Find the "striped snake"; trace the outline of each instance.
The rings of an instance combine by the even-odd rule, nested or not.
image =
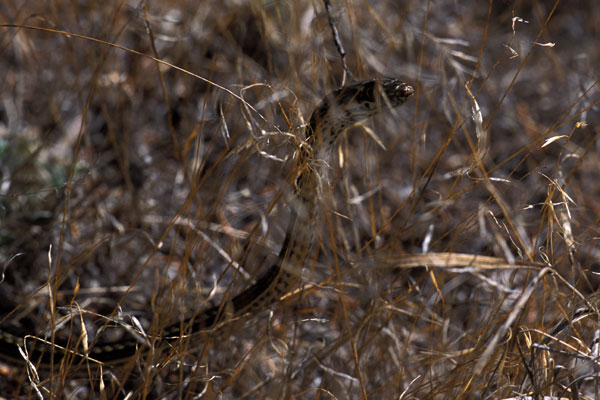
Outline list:
[[[318,181],[316,160],[331,149],[336,140],[345,129],[384,110],[402,105],[415,91],[412,87],[395,78],[382,78],[355,83],[336,89],[325,97],[313,111],[305,131],[305,135],[297,161],[294,194],[299,207],[292,207],[292,216],[277,260],[255,283],[229,300],[223,301],[221,305],[210,308],[185,321],[182,326],[180,322],[169,326],[161,332],[162,342],[173,342],[188,333],[210,331],[225,320],[253,314],[268,307],[297,285],[299,278],[295,272],[303,266],[314,240],[312,225],[315,218]],[[31,336],[27,341],[28,359],[41,365],[60,362],[67,353],[109,364],[119,364],[150,345],[135,339],[126,339],[117,343],[96,343],[84,354],[66,348],[77,348],[77,343],[66,344],[56,342],[54,347]],[[16,335],[0,328],[0,356],[11,361],[23,361],[24,335]]]

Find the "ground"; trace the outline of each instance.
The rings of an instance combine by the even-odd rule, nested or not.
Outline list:
[[[225,301],[253,283],[277,257],[294,203],[291,183],[305,124],[313,108],[325,94],[345,83],[384,76],[398,77],[414,87],[416,93],[405,105],[349,128],[320,168],[319,216],[309,228],[318,237],[307,262],[296,267],[303,284],[265,311],[238,319],[200,337],[181,339],[172,351],[141,352],[125,367],[73,361],[28,372],[23,361],[0,364],[0,394],[6,398],[149,398],[296,399],[599,398],[597,367],[598,301],[600,190],[598,51],[600,11],[593,1],[462,1],[332,0],[329,15],[323,1],[74,1],[28,2],[9,0],[0,3],[0,255],[2,263],[0,327],[43,338],[69,339],[80,352],[84,342],[124,340],[133,336],[121,326],[133,326],[152,339],[167,326]],[[351,76],[346,73],[328,18],[338,30]]]

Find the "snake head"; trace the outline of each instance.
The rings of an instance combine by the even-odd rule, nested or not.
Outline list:
[[[306,143],[317,147],[322,143],[327,151],[342,131],[358,122],[363,121],[389,108],[393,108],[402,105],[414,92],[413,87],[395,78],[384,77],[366,81],[358,82],[336,89],[327,95],[314,110],[310,118],[306,131]]]
[[[385,97],[389,102],[391,107],[396,107],[402,105],[408,98],[414,94],[414,88],[411,86],[395,78],[384,77],[378,80],[373,81],[374,90],[377,90],[377,86],[385,92]],[[379,96],[373,96],[372,94],[371,98],[376,98]]]

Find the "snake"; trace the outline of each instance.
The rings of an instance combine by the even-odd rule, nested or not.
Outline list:
[[[228,300],[222,300],[221,304],[198,312],[192,317],[168,326],[161,331],[158,342],[174,343],[178,339],[193,333],[210,331],[227,321],[253,315],[270,307],[297,286],[301,280],[297,271],[303,267],[315,239],[314,224],[317,205],[319,183],[318,162],[321,157],[327,157],[342,132],[352,126],[386,110],[390,110],[403,104],[415,93],[413,87],[396,78],[384,77],[352,83],[338,88],[325,96],[312,111],[297,153],[292,197],[298,207],[291,207],[291,215],[279,253],[272,265],[251,285]],[[57,339],[53,345],[32,335],[17,334],[0,326],[0,357],[13,363],[22,363],[26,359],[38,365],[58,364],[67,354],[109,365],[117,365],[125,362],[153,344],[134,338],[127,338],[115,343],[96,343],[83,352],[72,350],[74,343],[60,343]]]

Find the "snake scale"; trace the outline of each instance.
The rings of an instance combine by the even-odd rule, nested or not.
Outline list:
[[[330,152],[336,140],[345,129],[382,111],[402,105],[415,91],[412,87],[395,78],[380,78],[355,83],[339,88],[325,96],[313,111],[305,130],[305,135],[297,160],[293,199],[298,203],[298,207],[292,207],[291,217],[281,249],[275,262],[256,282],[229,300],[222,301],[222,305],[207,309],[182,323],[177,323],[169,326],[161,332],[161,342],[173,342],[187,334],[210,330],[227,318],[234,318],[253,314],[270,306],[297,285],[299,280],[297,271],[302,268],[314,240],[313,224],[318,196],[318,181],[316,161],[326,152]],[[115,343],[96,343],[85,352],[81,350],[64,350],[74,348],[76,343],[55,343],[54,347],[30,336],[27,342],[28,358],[35,364],[59,363],[67,353],[109,364],[118,364],[148,347],[148,344],[132,338]],[[10,333],[0,327],[0,356],[7,360],[23,362],[23,352],[26,335]]]

